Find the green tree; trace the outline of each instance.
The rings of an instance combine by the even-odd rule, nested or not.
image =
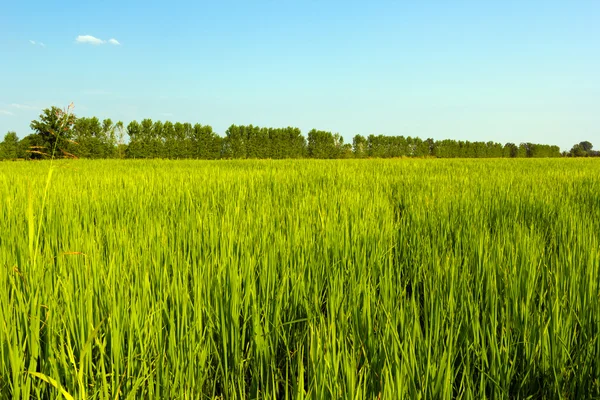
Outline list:
[[[134,120],[129,123],[127,127],[127,133],[130,139],[129,144],[126,150],[126,157],[135,159],[140,158],[144,158],[143,145],[141,131],[141,127],[139,123]]]
[[[19,140],[17,135],[14,131],[10,131],[6,133],[6,134],[2,143],[0,143],[0,159],[15,159],[19,158]]]
[[[96,117],[87,118],[83,117],[76,120],[73,130],[74,141],[73,152],[77,157],[86,158],[101,159],[114,157],[115,151],[115,140],[113,129],[114,129],[112,121],[108,119],[102,122]]]
[[[221,152],[222,139],[217,134],[213,132],[212,127],[207,125],[195,124],[192,131],[192,147],[194,150],[193,157],[200,159],[216,159],[220,158]]]
[[[19,141],[18,152],[18,158],[27,159],[25,160],[34,159],[40,159],[44,157],[39,150],[44,148],[42,139],[39,135],[35,134],[29,134]]]
[[[323,131],[312,129],[308,134],[308,143],[307,148],[309,157],[321,159],[336,158],[337,154],[337,149],[336,144],[339,144],[339,137],[337,140],[331,132]]]
[[[168,146],[171,152],[171,157],[176,159],[192,158],[191,149],[191,145],[190,138],[186,134],[187,130],[185,125],[177,121],[173,126],[173,136]]]
[[[589,153],[592,151],[593,147],[592,143],[588,141],[584,141],[579,143],[584,152]]]
[[[352,146],[355,159],[356,158],[364,158],[368,156],[368,144],[367,139],[363,136],[359,134],[358,134],[354,136]]]
[[[440,141],[435,141],[433,146],[432,155],[438,158],[452,158],[459,157],[460,149],[459,143],[454,140],[449,139],[445,139]]]
[[[155,158],[155,147],[153,141],[154,128],[154,124],[152,120],[148,118],[141,120],[139,135],[141,147],[141,158]]]
[[[347,159],[353,158],[355,156],[354,155],[351,143],[346,143],[341,145],[339,149],[338,158]]]
[[[426,157],[430,155],[430,144],[429,140],[433,143],[432,139],[424,140],[424,141],[417,137],[412,139],[412,153],[411,155],[415,157]]]
[[[119,123],[122,130],[122,122],[113,123],[113,121],[109,118],[102,120],[102,135],[106,150],[106,158],[112,158],[117,157],[118,151],[118,141]]]
[[[155,121],[152,125],[150,130],[149,151],[149,158],[166,158],[164,150],[164,145],[165,139],[163,130],[164,124],[160,121]],[[142,121],[143,126],[144,121]]]
[[[503,150],[503,157],[508,158],[516,158],[518,154],[518,147],[516,144],[508,142],[504,145]]]
[[[282,138],[283,143],[282,150],[279,154],[278,158],[301,158],[306,156],[306,140],[302,134],[300,129],[295,127],[286,127],[288,128],[278,129]]]
[[[113,130],[115,137],[115,157],[121,159],[125,158],[127,146],[124,141],[124,135],[125,131],[123,121],[119,121],[114,124],[114,130]]]
[[[385,149],[382,143],[382,135],[377,136],[370,134],[367,138],[367,154],[369,157],[373,157],[377,158],[385,156]]]
[[[223,150],[225,158],[232,158],[237,159],[242,158],[246,158],[246,149],[247,151],[246,142],[247,140],[246,135],[242,126],[231,125],[226,132],[226,136],[224,140],[224,145]]]
[[[271,151],[271,139],[269,135],[269,128],[261,128],[257,126],[250,125],[248,126],[240,126],[241,135],[244,140],[246,149],[245,153],[247,158],[253,158],[264,159],[269,158]]]
[[[574,145],[570,151],[568,155],[572,157],[580,157],[595,156],[597,152],[594,152],[592,143],[588,141],[583,141],[579,143]]]
[[[529,143],[529,156],[538,158],[555,157],[560,157],[561,155],[559,147],[550,145],[542,144],[535,144]]]
[[[163,139],[163,157],[170,159],[177,159],[177,153],[178,141],[176,137],[175,131],[175,127],[173,123],[169,121],[165,121],[163,127],[162,131]]]
[[[264,141],[266,150],[268,150],[267,158],[278,159],[290,158],[291,148],[292,144],[290,139],[289,133],[287,129],[277,128],[263,128],[266,132],[266,137]]]
[[[76,120],[75,115],[70,112],[70,106],[67,110],[63,110],[57,107],[53,106],[51,108],[43,110],[39,116],[39,120],[35,120],[31,121],[30,127],[40,139],[38,142],[40,148],[32,149],[35,154],[47,156],[52,156],[56,148],[56,154],[61,154],[68,155],[71,148],[69,142],[73,135],[72,131]]]

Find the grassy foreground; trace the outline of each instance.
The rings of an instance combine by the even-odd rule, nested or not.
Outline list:
[[[520,160],[182,161],[57,161],[43,211],[48,162],[0,163],[0,398],[166,398],[314,398],[448,399],[453,398],[600,398],[600,161],[586,159]]]

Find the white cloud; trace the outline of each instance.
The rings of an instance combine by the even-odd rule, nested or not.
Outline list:
[[[7,110],[1,110],[0,108],[0,115],[6,115],[10,116],[14,115],[13,113]]]
[[[29,40],[29,42],[33,45],[35,45],[37,43],[33,40]]]
[[[45,47],[45,44],[42,42],[41,42],[38,44],[42,47]]]
[[[95,37],[90,35],[78,35],[75,41],[78,43],[86,44],[99,45],[106,43],[104,40]]]
[[[108,41],[89,35],[80,35],[75,39],[76,43],[86,44],[97,45],[102,45],[108,43],[112,45],[120,45],[120,43],[117,39],[113,38],[109,39]]]

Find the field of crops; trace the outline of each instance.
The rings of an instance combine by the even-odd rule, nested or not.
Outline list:
[[[96,399],[137,398],[185,399],[208,398],[369,398],[562,398],[575,399],[600,397],[600,161],[587,159],[493,160],[93,161],[57,161],[46,191],[50,162],[0,162],[0,398]]]

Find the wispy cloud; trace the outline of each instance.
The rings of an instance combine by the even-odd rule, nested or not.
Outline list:
[[[43,47],[47,46],[42,42],[41,42],[38,44],[42,47]]]
[[[120,42],[116,39],[112,38],[107,41],[90,35],[79,35],[75,40],[75,42],[81,44],[102,45],[108,43],[114,45],[120,45]]]
[[[16,109],[23,110],[32,110],[39,109],[39,107],[23,104],[12,103],[10,106]]]
[[[14,115],[11,111],[0,109],[0,115],[5,115],[10,116]]]
[[[37,43],[33,40],[29,40],[29,42],[33,45],[35,45]]]
[[[90,95],[99,96],[108,95],[112,95],[112,92],[106,90],[100,89],[95,89],[93,90],[85,90],[84,89],[83,94]]]

